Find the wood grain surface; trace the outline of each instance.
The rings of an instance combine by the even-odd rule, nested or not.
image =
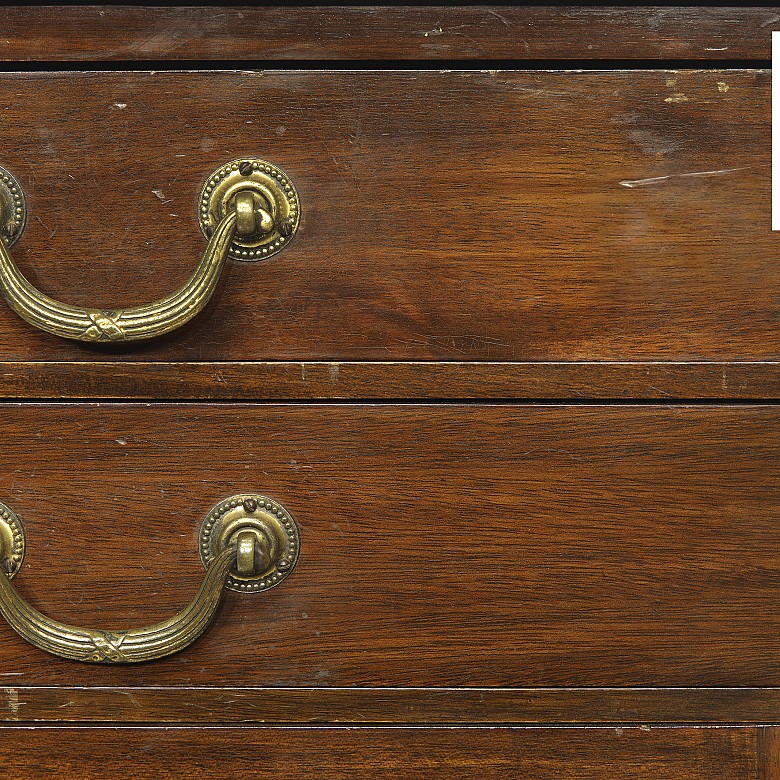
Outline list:
[[[649,58],[717,60],[770,57],[770,31],[780,18],[779,8],[663,7],[513,7],[504,5],[461,7],[192,7],[186,8],[86,6],[53,7],[17,6],[0,10],[3,43],[0,59],[8,61],[201,60],[303,60],[579,59]]]
[[[490,780],[522,777],[531,780],[713,780],[776,780],[777,775],[765,773],[763,730],[742,728],[720,729],[684,728],[642,730],[637,728],[584,729],[446,728],[427,729],[267,728],[81,728],[7,727],[0,729],[0,756],[5,770],[13,776],[34,780],[56,776],[70,780],[99,780],[116,776],[132,779],[176,780],[196,776],[204,780],[222,780],[226,777],[282,776],[294,780],[412,779],[471,780],[476,776]]]
[[[23,272],[44,292],[74,304],[110,307],[148,302],[171,290],[186,277],[205,246],[194,215],[196,196],[205,177],[221,163],[242,155],[262,155],[283,167],[297,184],[304,206],[301,232],[285,252],[264,263],[230,262],[214,301],[190,326],[156,342],[111,352],[67,342],[34,330],[3,305],[0,309],[0,359],[7,361],[587,361],[776,361],[780,353],[779,236],[770,230],[770,72],[743,71],[543,72],[378,72],[5,73],[0,78],[2,163],[19,177],[29,198],[30,224],[13,253]]]
[[[302,405],[135,405],[1,404],[0,498],[18,512],[27,529],[28,555],[15,585],[34,606],[64,622],[109,629],[149,624],[170,616],[190,599],[204,574],[197,553],[197,528],[213,504],[234,493],[258,490],[287,506],[301,526],[302,549],[297,571],[278,588],[259,596],[228,594],[215,623],[200,641],[176,657],[137,667],[79,665],[38,652],[0,623],[0,666],[11,686],[316,687],[771,687],[780,685],[780,501],[780,409],[775,406],[724,406]]]
[[[778,780],[780,777],[780,730],[777,728],[764,728],[759,731],[758,736],[759,768],[758,780]]]

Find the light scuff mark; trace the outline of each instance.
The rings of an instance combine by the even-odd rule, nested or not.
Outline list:
[[[8,705],[11,717],[11,719],[18,720],[18,715],[20,707],[18,692],[15,688],[10,688],[8,691]]]
[[[735,168],[681,173],[633,180],[623,180],[619,182],[620,185],[629,188],[635,188],[649,186],[666,182],[670,180],[683,178],[706,177],[712,177],[726,175],[740,171],[747,170],[750,166]]]
[[[511,27],[512,26],[508,19],[497,11],[493,9],[487,9],[487,13],[501,21],[502,24],[507,27]]]

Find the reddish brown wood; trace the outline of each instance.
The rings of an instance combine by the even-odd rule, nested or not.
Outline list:
[[[560,777],[596,780],[745,780],[757,777],[758,729],[715,729],[687,728],[646,730],[626,728],[598,729],[474,729],[218,728],[166,729],[7,727],[0,730],[0,753],[7,773],[33,780],[55,776],[85,780],[101,780],[109,776],[179,780],[184,776],[196,776],[205,780],[222,780],[226,776],[256,776],[258,771],[295,780],[361,778],[471,780],[476,774],[489,780],[519,777],[538,780]]]
[[[59,60],[79,62],[110,60],[277,60],[533,59],[676,58],[719,60],[770,57],[770,31],[780,20],[779,8],[641,7],[521,7],[501,6],[447,7],[194,7],[184,8],[87,6],[53,7],[20,6],[4,8],[0,14],[3,42],[0,57],[4,60]]]
[[[10,73],[0,76],[2,164],[20,176],[30,203],[30,226],[13,254],[33,282],[52,295],[82,305],[134,305],[161,296],[186,276],[204,246],[192,211],[205,175],[230,158],[257,153],[283,166],[298,186],[305,210],[301,234],[284,254],[262,265],[230,263],[216,300],[190,327],[157,342],[118,350],[85,347],[37,333],[0,306],[0,397],[231,399],[778,399],[780,295],[777,236],[769,230],[769,71],[570,71],[391,71],[389,60],[491,61],[660,59],[711,62],[766,58],[779,9],[512,7],[243,8],[19,7],[0,9],[1,61],[171,61],[382,61],[380,70]],[[185,653],[145,667],[87,667],[45,656],[0,624],[0,719],[5,722],[190,724],[191,728],[8,728],[0,736],[0,765],[9,776],[78,778],[282,775],[286,778],[550,777],[780,780],[780,738],[775,728],[649,729],[648,723],[775,723],[780,702],[780,467],[778,406],[79,404],[0,404],[0,497],[20,513],[28,531],[28,556],[16,586],[35,606],[63,620],[93,626],[141,625],[168,617],[192,595],[203,574],[196,554],[197,528],[210,505],[236,491],[266,491],[289,507],[303,528],[301,567],[276,591],[253,598],[229,593],[212,629]],[[463,728],[467,724],[642,724],[642,729]],[[202,728],[208,723],[364,724],[364,728]],[[457,729],[372,728],[369,724],[461,724]]]
[[[213,627],[187,651],[170,659],[134,667],[93,667],[53,658],[33,648],[0,624],[0,666],[14,686],[409,687],[774,687],[780,685],[780,503],[780,410],[777,406],[694,407],[435,405],[5,405],[0,406],[0,498],[19,513],[28,531],[28,555],[16,586],[37,608],[65,622],[107,628],[149,624],[170,616],[192,596],[203,575],[197,552],[197,530],[212,504],[233,493],[256,489],[286,504],[301,526],[303,545],[298,569],[281,587],[260,596],[229,594]]]
[[[0,363],[0,397],[13,398],[205,399],[296,400],[333,399],[649,399],[771,399],[780,397],[780,364],[774,362],[738,363],[582,363],[404,362],[209,362],[164,363],[124,360],[120,361]]]
[[[637,724],[762,724],[776,722],[780,698],[780,688],[607,688],[479,688],[275,687],[269,688],[173,686],[133,687],[13,686],[0,687],[0,720],[8,722],[108,723],[153,723],[186,724],[220,723],[397,724]],[[2,681],[11,683],[14,673],[6,673]],[[773,747],[766,756],[776,756],[778,750]]]
[[[287,170],[300,190],[304,213],[302,230],[288,250],[265,263],[230,263],[214,302],[191,326],[160,341],[114,353],[78,345],[35,331],[4,306],[0,307],[0,359],[11,361],[313,361],[776,361],[780,355],[780,271],[777,262],[780,236],[770,230],[770,95],[768,71],[679,72],[299,72],[3,74],[0,95],[6,96],[2,127],[3,164],[20,177],[30,199],[30,225],[13,252],[22,269],[43,291],[72,303],[108,307],[152,301],[184,279],[205,246],[193,212],[200,183],[219,163],[244,154],[263,154]]]
[[[776,728],[764,728],[759,731],[758,740],[759,765],[758,780],[778,780],[780,777],[780,731]]]

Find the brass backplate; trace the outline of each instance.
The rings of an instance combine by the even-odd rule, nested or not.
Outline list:
[[[267,565],[250,576],[242,576],[234,569],[230,572],[224,586],[237,592],[258,592],[275,587],[291,573],[298,559],[300,544],[299,530],[291,515],[281,504],[261,494],[239,494],[226,499],[215,506],[204,520],[200,534],[200,554],[204,567],[208,568],[212,560],[228,545],[235,542],[242,532],[251,531],[256,535],[259,546],[265,550]]]
[[[10,579],[20,570],[25,554],[25,532],[20,519],[6,504],[0,503],[0,567]]]
[[[201,192],[198,202],[198,216],[202,231],[208,238],[227,212],[236,208],[236,198],[242,193],[250,193],[257,213],[257,231],[243,233],[238,229],[228,251],[230,258],[245,261],[261,260],[271,257],[286,247],[297,232],[300,221],[300,205],[297,191],[285,172],[277,166],[264,160],[255,158],[242,158],[222,165],[208,178]]]
[[[19,181],[10,173],[0,166],[0,233],[6,247],[12,246],[20,237],[25,227],[27,216],[27,208],[24,194]]]

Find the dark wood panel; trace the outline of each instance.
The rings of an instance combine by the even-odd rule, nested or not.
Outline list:
[[[300,566],[282,586],[257,597],[229,593],[213,628],[185,653],[156,663],[132,667],[97,667],[54,659],[30,647],[0,624],[0,665],[12,685],[300,687],[395,686],[411,687],[778,686],[780,682],[780,449],[780,410],[776,407],[696,407],[436,405],[0,405],[0,498],[18,511],[28,531],[28,556],[16,585],[36,607],[66,622],[106,628],[152,623],[171,615],[189,599],[203,576],[197,553],[197,528],[212,504],[238,491],[263,491],[285,504],[302,526]]]
[[[2,163],[19,176],[30,198],[30,226],[13,252],[22,269],[44,291],[73,303],[109,307],[152,301],[184,279],[205,246],[193,212],[201,181],[220,163],[240,155],[261,154],[285,168],[299,187],[304,213],[302,230],[288,250],[264,263],[230,263],[214,302],[187,329],[119,353],[71,344],[35,330],[0,306],[0,360],[291,361],[772,361],[780,357],[780,236],[770,230],[770,90],[768,71],[648,72],[244,72],[2,74]]]
[[[662,399],[774,399],[780,397],[780,364],[773,362],[741,363],[510,363],[438,362],[208,362],[160,363],[125,360],[92,362],[0,362],[0,398],[205,399],[294,400],[335,399]]]
[[[770,30],[780,19],[780,8],[573,7],[303,7],[171,8],[83,6],[66,7],[5,7],[0,14],[3,35],[2,60],[55,60],[76,61],[127,60],[164,60],[447,59],[500,59],[683,58],[709,60],[770,57]]]
[[[107,776],[180,780],[184,776],[221,780],[226,776],[272,775],[295,779],[378,778],[440,778],[448,780],[472,780],[476,773],[480,778],[523,778],[543,780],[560,777],[575,780],[749,780],[758,777],[758,729],[712,729],[688,728],[643,730],[636,728],[585,729],[440,728],[436,729],[372,728],[199,728],[177,729],[6,727],[0,730],[0,752],[6,772],[31,780],[56,776],[86,780],[102,780]]]
[[[7,722],[225,724],[277,723],[338,724],[620,724],[625,725],[678,724],[743,725],[777,723],[780,704],[780,688],[576,688],[473,688],[279,687],[265,688],[174,686],[133,687],[13,686],[0,687],[0,720]],[[9,683],[15,673],[5,673],[2,681]]]

